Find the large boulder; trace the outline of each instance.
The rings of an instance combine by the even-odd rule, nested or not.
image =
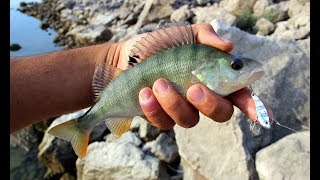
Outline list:
[[[310,131],[306,131],[289,135],[285,137],[273,144],[257,152],[256,157],[256,166],[259,177],[261,180],[274,179],[272,180],[306,179],[310,179]],[[289,168],[283,168],[287,166]]]
[[[107,137],[108,142],[97,142],[90,144],[88,148],[87,155],[83,158],[77,160],[77,179],[81,180],[98,179],[153,179],[168,178],[168,177],[163,166],[157,158],[153,156],[144,154],[144,153],[139,147],[142,143],[140,139],[134,133],[129,131],[122,135],[119,139],[109,141]]]
[[[274,116],[279,122],[296,130],[300,130],[309,127],[310,123],[310,57],[308,49],[309,43],[307,42],[300,43],[292,40],[279,39],[270,37],[261,37],[249,34],[218,20],[213,20],[211,24],[218,34],[224,38],[231,40],[234,44],[233,54],[241,55],[253,58],[263,63],[266,74],[259,80],[252,85],[254,90],[267,104],[273,111]],[[184,171],[184,179],[246,179],[257,178],[257,173],[255,169],[254,157],[257,151],[293,132],[273,124],[271,130],[250,131],[249,125],[250,121],[241,111],[236,108],[233,116],[227,123],[217,123],[202,115],[199,122],[195,127],[189,129],[185,129],[178,126],[174,128]]]

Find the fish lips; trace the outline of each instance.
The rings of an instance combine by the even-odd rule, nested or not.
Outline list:
[[[249,74],[249,77],[246,81],[249,85],[250,84],[255,81],[261,78],[265,73],[265,71],[261,68],[263,67],[258,67],[254,68],[254,70]],[[246,75],[242,75],[242,77],[240,77],[240,79],[245,78],[247,78],[248,76]]]

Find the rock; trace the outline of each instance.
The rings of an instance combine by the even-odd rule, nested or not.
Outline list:
[[[307,14],[305,15],[310,15],[310,2],[308,0],[306,1],[294,0],[290,0],[289,2],[288,13],[289,17],[292,17],[298,15]]]
[[[40,28],[44,30],[48,28],[50,25],[48,23],[44,22],[42,22],[39,26]]]
[[[10,45],[10,51],[17,51],[21,49],[22,47],[18,44],[16,43],[14,43]]]
[[[160,20],[164,19],[169,18],[172,13],[173,13],[173,9],[168,1],[168,0],[159,1],[159,2],[156,0],[147,0],[145,3],[144,7],[140,14],[137,22],[135,26],[135,29],[138,29],[144,25],[147,24],[155,22],[157,22]]]
[[[19,3],[20,8],[21,7],[26,7],[27,5],[28,4],[22,1]]]
[[[41,140],[42,136],[37,132],[33,126],[29,126],[22,129],[10,135],[10,179],[43,179],[46,169],[46,167],[42,164],[41,164],[37,158],[38,149],[37,147]]]
[[[264,18],[262,18],[258,20],[255,25],[254,29],[255,29],[260,32],[263,34],[261,35],[268,35],[272,33],[274,31],[275,27],[273,23],[268,20]]]
[[[300,15],[302,16],[297,16],[297,18],[295,18],[294,27],[298,29],[301,27],[309,25],[307,24],[310,23],[310,15]],[[292,17],[291,19],[293,19]]]
[[[182,6],[178,9],[173,12],[170,17],[170,20],[183,21],[187,20],[193,16],[193,14],[191,10],[190,10],[188,5],[183,5],[185,6]]]
[[[296,29],[298,30],[294,29],[290,29],[283,32],[279,31],[277,31],[273,34],[272,35],[273,37],[283,39],[289,39],[298,40],[307,38],[310,34],[310,29],[305,27],[304,28]]]
[[[108,14],[97,14],[93,17],[92,17],[90,21],[89,21],[91,25],[103,25],[107,26],[115,19],[120,15],[117,13],[110,13]]]
[[[235,44],[232,54],[242,55],[256,59],[264,64],[265,75],[256,82],[251,85],[255,93],[260,96],[273,111],[274,117],[282,124],[299,131],[305,127],[309,129],[310,119],[310,55],[306,54],[298,42],[291,40],[279,39],[272,37],[259,37],[247,33],[218,20],[214,20],[210,23],[220,37],[231,40]],[[198,124],[194,128],[185,129],[175,125],[174,130],[184,172],[184,179],[258,179],[258,175],[255,169],[254,159],[256,152],[272,143],[273,143],[292,132],[274,124],[271,130],[261,129],[260,132],[255,131],[251,132],[249,127],[250,121],[239,109],[235,109],[233,116],[228,122],[222,123],[218,123],[202,115]],[[307,49],[308,43],[304,43],[303,49]]]
[[[210,0],[196,0],[197,4],[201,6],[205,5],[214,1]]]
[[[59,180],[77,180],[75,179],[77,178],[72,175],[68,173],[64,173],[60,178]]]
[[[148,141],[156,139],[156,138],[161,132],[162,131],[158,128],[152,125],[146,120],[143,119],[143,121],[140,121],[139,134],[140,138],[145,139],[143,140]],[[138,117],[136,118],[140,118],[142,117]]]
[[[226,23],[230,25],[234,25],[236,21],[236,17],[229,13],[225,10],[221,8],[212,6],[208,6],[210,7],[201,7],[193,8],[192,11],[193,11],[195,15],[193,19],[193,23],[200,23],[204,22],[209,23],[214,19],[222,20],[226,22]]]
[[[168,176],[163,170],[162,165],[158,159],[154,157],[149,155],[145,155],[142,150],[138,146],[142,143],[139,139],[135,134],[131,132],[127,132],[121,136],[118,140],[111,142],[97,142],[90,144],[88,148],[87,155],[83,158],[77,160],[77,179],[81,180],[88,179],[160,179]]]
[[[161,133],[157,138],[156,140],[149,142],[146,143],[143,147],[143,151],[149,151],[161,160],[165,162],[170,163],[174,162],[178,157],[178,149],[177,145],[175,141],[172,137],[170,137],[165,133]]]
[[[50,177],[54,175],[61,174],[68,172],[75,175],[75,164],[77,157],[72,147],[70,142],[57,138],[47,133],[46,132],[41,143],[39,146],[39,152],[38,157],[40,161],[48,167],[47,174],[46,172],[46,177]],[[102,123],[95,126],[90,134],[89,143],[100,140],[102,140],[106,130],[106,126]],[[48,129],[56,125],[69,120],[74,119],[84,114],[88,109],[88,108],[69,114],[64,115],[60,117],[53,121],[53,122]]]
[[[288,18],[288,7],[289,3],[288,1],[284,1],[277,4],[270,5],[270,6],[266,8],[262,16],[268,19],[272,22],[275,23],[281,21],[287,20]]]
[[[184,175],[183,179],[187,180],[200,179],[255,179],[257,176],[254,171],[254,159],[243,145],[243,140],[245,133],[241,131],[241,128],[234,118],[226,123],[217,123],[201,114],[199,123],[195,127],[187,129],[175,125],[174,129],[176,136],[176,141],[179,149],[179,153],[184,171]],[[241,112],[236,112],[238,116]],[[252,134],[249,130],[248,135]]]
[[[108,28],[103,25],[89,25],[87,26],[79,25],[67,33],[66,35],[73,35],[75,38],[76,43],[80,45],[83,44],[98,42],[103,42],[107,41],[112,37],[112,33]]]
[[[247,7],[250,10],[248,11],[252,11],[254,5],[256,1],[257,0],[221,0],[219,4],[220,7],[222,7],[229,12],[233,14],[238,14],[239,12]]]
[[[273,3],[271,0],[257,0],[254,5],[253,7],[253,11],[254,15],[259,16],[260,16],[264,13],[265,9]]]
[[[289,179],[310,179],[310,131],[305,131],[303,132],[295,133],[287,136],[281,139],[275,143],[259,151],[256,156],[256,166],[259,177],[261,180],[266,179],[284,180]]]

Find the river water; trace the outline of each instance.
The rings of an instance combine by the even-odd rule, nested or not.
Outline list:
[[[10,0],[10,45],[13,43],[18,43],[22,48],[17,51],[10,51],[10,56],[22,56],[38,54],[54,51],[58,50],[63,49],[63,46],[58,46],[53,43],[53,39],[57,33],[53,29],[49,28],[46,30],[42,30],[39,26],[41,23],[41,21],[31,16],[24,14],[16,9],[19,8],[19,4],[22,0]],[[23,0],[25,2],[41,2],[41,0]]]

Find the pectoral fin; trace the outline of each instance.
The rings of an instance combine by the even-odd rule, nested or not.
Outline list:
[[[106,120],[106,124],[108,128],[111,132],[111,133],[117,137],[119,137],[124,133],[128,131],[131,125],[132,119],[134,118],[130,117],[128,118],[109,118]]]
[[[117,77],[122,71],[122,70],[110,65],[104,63],[98,66],[95,71],[94,74],[92,82],[92,88],[95,99],[95,103],[99,98],[101,94],[109,82]]]
[[[199,67],[192,71],[192,74],[201,82],[207,86],[211,90],[218,85],[218,81],[219,77],[217,77],[219,73],[217,72],[219,64],[214,61],[204,61],[204,63]]]

